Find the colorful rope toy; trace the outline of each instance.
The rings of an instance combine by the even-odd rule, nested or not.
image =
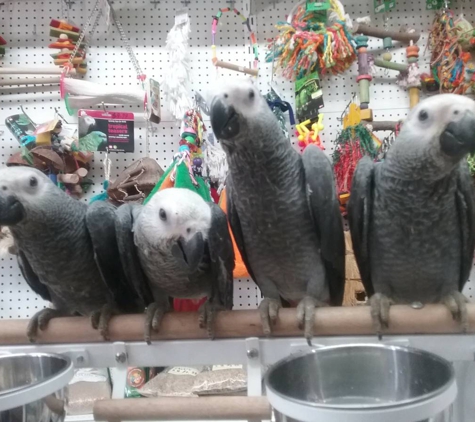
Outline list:
[[[464,52],[461,44],[456,23],[454,19],[453,11],[444,9],[437,14],[432,27],[429,37],[429,48],[431,52],[431,59],[430,61],[432,74],[434,78],[439,84],[441,93],[449,93],[464,94],[470,86],[466,80],[466,67],[467,63],[470,59],[470,52]]]
[[[276,65],[282,69],[283,76],[289,79],[298,79],[317,70],[322,76],[328,73],[337,74],[345,72],[356,59],[354,40],[343,21],[338,20],[329,26],[321,21],[321,16],[317,11],[306,10],[305,6],[300,6],[292,19],[292,23],[279,22],[276,26],[281,33],[268,46],[269,51],[266,57],[267,62],[277,61]]]
[[[228,7],[226,8],[220,8],[216,15],[213,16],[212,29],[212,61],[215,66],[241,72],[257,77],[258,73],[258,48],[257,39],[252,29],[248,18],[244,17],[241,12],[234,8],[232,9]],[[221,61],[217,58],[216,45],[215,41],[219,19],[222,17],[223,13],[227,13],[233,11],[235,15],[239,16],[242,20],[248,31],[252,50],[254,55],[253,68],[249,68]]]

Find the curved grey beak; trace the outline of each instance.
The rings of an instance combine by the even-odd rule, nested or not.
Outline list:
[[[181,237],[172,248],[172,253],[175,258],[180,261],[187,267],[188,271],[192,272],[196,271],[200,263],[203,258],[205,247],[205,242],[201,233],[197,233],[188,241],[186,241]]]
[[[239,134],[240,129],[239,118],[233,106],[229,106],[220,98],[216,98],[212,103],[210,113],[212,128],[214,133],[217,138],[226,140],[234,137]]]
[[[459,156],[475,152],[475,113],[470,111],[466,111],[462,118],[458,121],[449,123],[440,138],[441,149],[446,154],[450,156]]]
[[[5,226],[12,226],[18,223],[24,218],[25,212],[23,205],[12,195],[0,195],[0,225]]]

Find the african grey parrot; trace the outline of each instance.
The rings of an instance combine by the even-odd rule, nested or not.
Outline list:
[[[258,90],[249,80],[222,86],[211,102],[211,121],[214,133],[221,142],[227,158],[230,171],[226,183],[228,217],[236,242],[249,273],[262,291],[264,298],[259,307],[265,335],[271,335],[271,324],[276,322],[282,298],[288,301],[299,301],[297,312],[299,326],[304,328],[306,338],[310,339],[313,333],[314,310],[316,306],[341,305],[343,297],[345,277],[345,249],[343,229],[330,161],[318,147],[309,144],[302,156],[293,148],[283,133],[275,116]]]
[[[99,328],[103,337],[107,339],[109,320],[113,312],[137,311],[134,291],[128,287],[126,278],[121,269],[115,234],[115,210],[112,205],[99,201],[89,207],[83,202],[73,199],[61,190],[45,175],[36,169],[25,167],[8,167],[0,170],[0,225],[9,227],[14,239],[18,252],[17,258],[22,274],[31,288],[45,300],[52,302],[54,308],[47,308],[40,311],[31,318],[27,331],[30,341],[36,341],[38,327],[41,331],[46,328],[50,319],[55,317],[78,314],[91,316],[91,321],[94,328]]]
[[[353,181],[348,208],[349,220],[355,256],[369,300],[374,326],[380,336],[383,327],[388,327],[390,305],[395,303],[408,304],[416,302],[425,303],[444,303],[466,330],[467,324],[466,300],[461,291],[469,276],[474,254],[475,231],[473,182],[465,159],[468,153],[475,151],[475,102],[459,95],[443,94],[424,100],[410,112],[399,135],[388,152],[385,161],[375,164],[367,156],[359,162]]]
[[[158,331],[163,314],[169,310],[169,297],[190,299],[208,297],[200,309],[200,328],[207,328],[210,337],[214,336],[213,316],[217,309],[231,309],[233,304],[233,283],[234,253],[225,214],[216,204],[205,202],[201,196],[189,189],[177,188],[169,188],[155,193],[146,205],[123,205],[118,209],[117,220],[117,232],[119,248],[126,258],[123,262],[124,270],[147,307],[145,326],[145,340],[150,343],[151,329]]]

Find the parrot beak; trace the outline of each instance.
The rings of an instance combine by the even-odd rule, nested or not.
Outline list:
[[[10,195],[6,196],[0,195],[0,225],[5,226],[11,226],[19,223],[24,217],[25,211],[23,206],[14,196]]]
[[[471,153],[475,152],[475,113],[468,111],[466,111],[462,118],[458,121],[449,123],[440,138],[440,142],[442,151],[449,156],[460,156],[470,152]]]
[[[179,239],[177,243],[183,257],[188,266],[190,272],[194,272],[198,267],[203,257],[204,251],[204,247],[205,243],[202,234],[198,232],[193,236],[190,240],[186,241],[182,238]]]
[[[228,140],[239,134],[240,128],[239,119],[234,107],[232,106],[227,106],[220,98],[216,98],[212,104],[210,113],[212,128],[215,135],[218,139]]]

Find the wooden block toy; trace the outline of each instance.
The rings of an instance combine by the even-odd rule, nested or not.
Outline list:
[[[52,37],[56,37],[60,39],[61,35],[65,35],[70,39],[76,42],[79,38],[80,34],[77,32],[53,28],[50,28],[50,33],[48,34]]]
[[[60,30],[65,30],[80,33],[80,28],[77,27],[70,24],[63,20],[59,20],[53,19],[50,23],[50,27],[59,29]]]
[[[361,109],[360,112],[360,116],[361,120],[372,121],[373,121],[373,117],[372,110],[368,108],[366,109]]]
[[[48,45],[48,48],[59,49],[63,49],[74,50],[76,45],[75,44],[74,40],[70,39],[66,37],[67,38],[60,38],[56,41]],[[85,44],[81,42],[80,48],[85,48]]]
[[[84,58],[80,57],[77,57],[72,60],[72,64],[77,65],[79,65],[85,63],[85,62]],[[69,58],[65,58],[63,59],[55,59],[54,62],[55,65],[63,65],[69,62]]]

